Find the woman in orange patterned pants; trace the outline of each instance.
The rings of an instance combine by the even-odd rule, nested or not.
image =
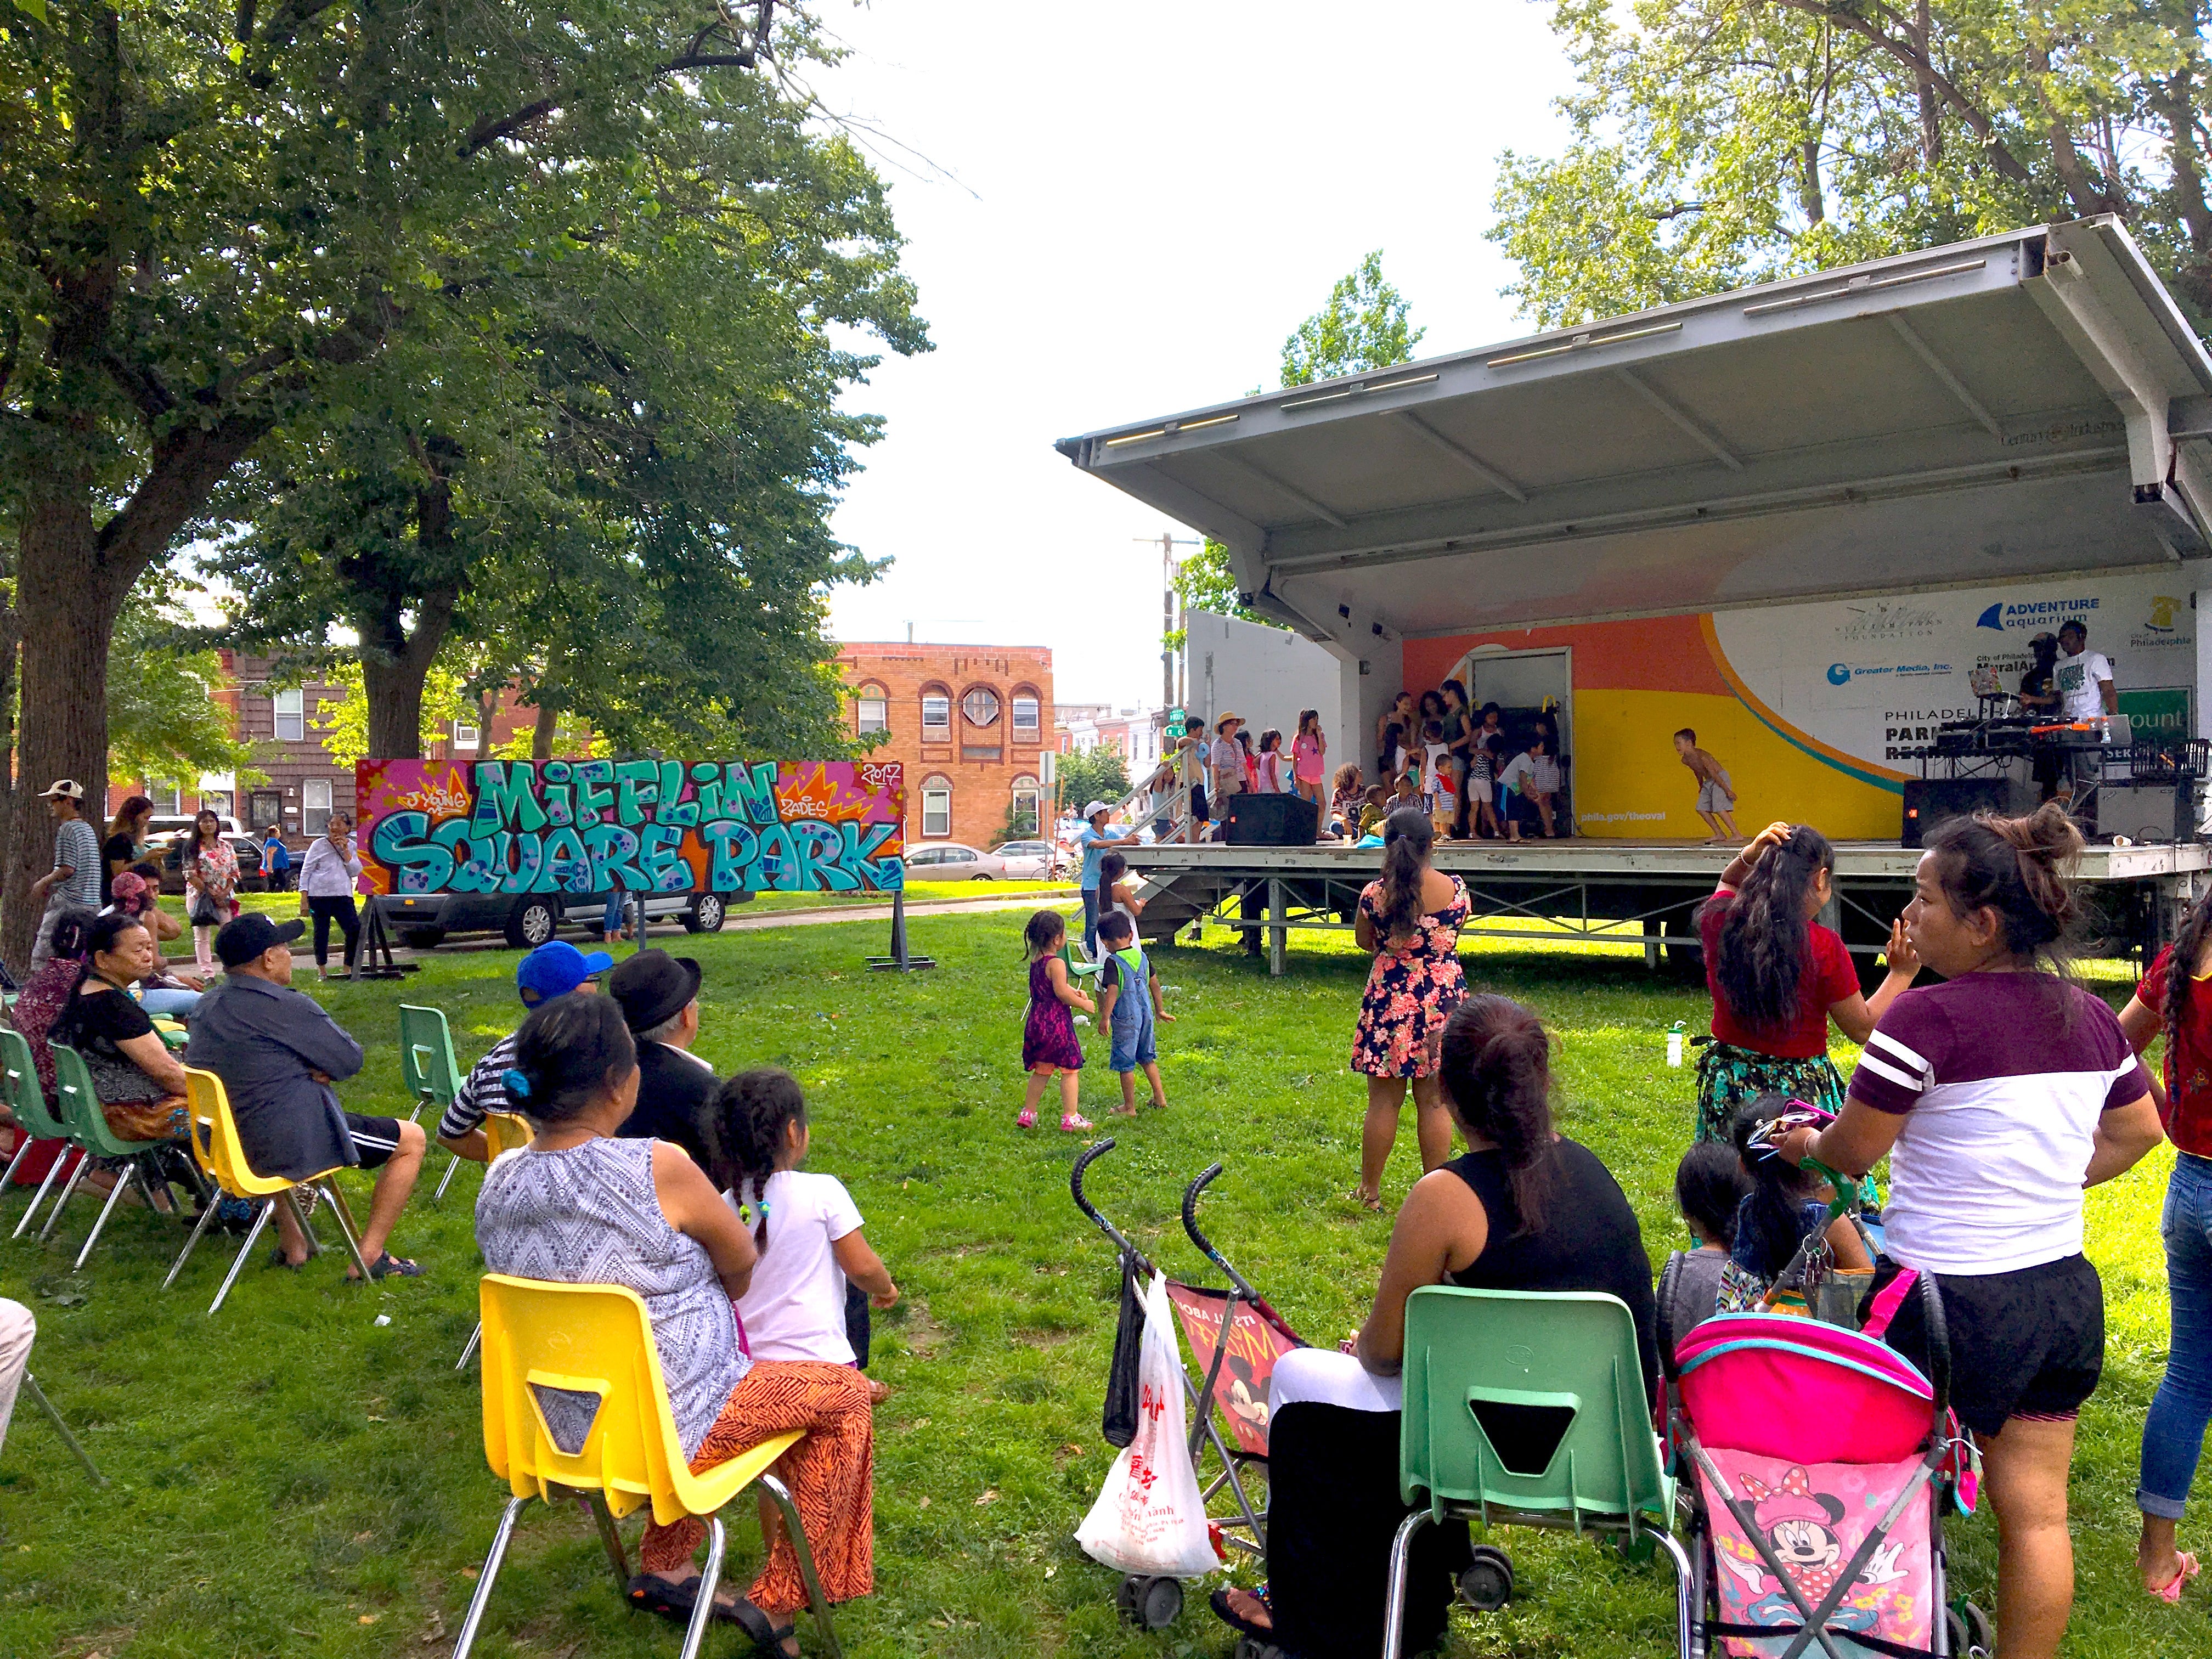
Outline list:
[[[737,1385],[690,1463],[698,1474],[777,1435],[803,1430],[805,1435],[775,1467],[792,1492],[825,1595],[833,1604],[866,1595],[872,1589],[872,1420],[867,1380],[858,1370],[829,1362],[757,1362]],[[780,1526],[773,1529],[769,1558],[746,1597],[755,1606],[784,1625],[809,1601],[791,1541]],[[688,1517],[665,1527],[648,1523],[641,1547],[641,1571],[681,1581],[706,1530],[701,1520]]]

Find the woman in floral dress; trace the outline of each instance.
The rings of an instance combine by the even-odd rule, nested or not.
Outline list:
[[[1432,867],[1433,824],[1416,808],[1401,808],[1385,822],[1382,875],[1362,891],[1355,933],[1360,946],[1376,953],[1352,1047],[1352,1068],[1368,1078],[1368,1103],[1363,1133],[1361,1176],[1352,1198],[1369,1209],[1381,1209],[1380,1185],[1384,1166],[1395,1143],[1409,1079],[1416,1105],[1416,1133],[1425,1174],[1447,1162],[1451,1148],[1452,1124],[1441,1090],[1437,1043],[1449,1014],[1468,994],[1456,951],[1457,934],[1470,913],[1464,884]]]

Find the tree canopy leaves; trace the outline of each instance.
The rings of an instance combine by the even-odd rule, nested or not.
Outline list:
[[[1508,290],[1540,324],[1569,325],[1793,274],[2041,222],[2118,213],[2201,323],[2212,316],[2212,219],[2203,182],[2208,106],[2205,0],[1557,0],[1553,23],[1576,64],[1580,86],[1562,104],[1574,136],[1559,157],[1504,153],[1492,235],[1521,268]]]

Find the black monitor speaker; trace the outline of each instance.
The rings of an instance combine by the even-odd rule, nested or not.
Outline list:
[[[1234,845],[1307,846],[1316,843],[1320,812],[1317,804],[1297,795],[1244,792],[1228,797],[1221,807],[1225,841]]]
[[[2100,785],[2090,802],[2099,837],[2123,835],[2136,843],[2185,842],[2195,838],[2189,804],[2194,790],[2186,781],[2178,789],[2175,781],[2106,781]]]
[[[1957,779],[1911,779],[1905,784],[1901,844],[1905,848],[1922,848],[1928,836],[1948,820],[1984,811],[2005,816],[2021,815],[2034,810],[2037,792],[2028,782],[2002,776]]]

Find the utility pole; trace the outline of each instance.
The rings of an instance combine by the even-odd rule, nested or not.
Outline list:
[[[1164,531],[1158,541],[1163,554],[1163,712],[1177,705],[1174,652],[1166,639],[1176,627],[1176,567],[1175,548],[1178,545],[1200,546],[1203,542],[1194,538],[1179,538]],[[1149,538],[1132,539],[1149,543]]]

